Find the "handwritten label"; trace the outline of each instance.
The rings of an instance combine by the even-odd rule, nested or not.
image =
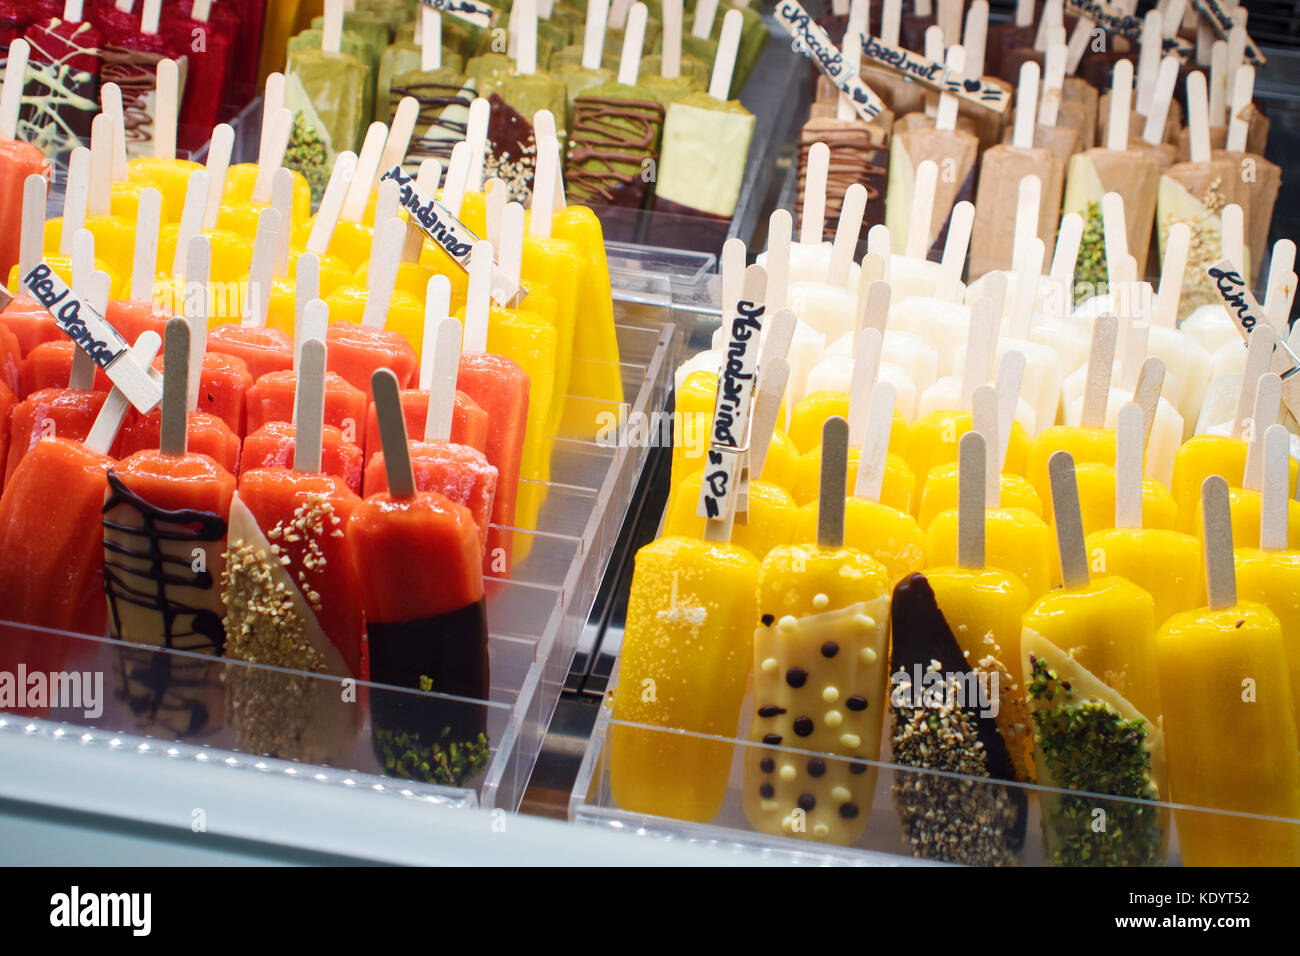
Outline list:
[[[1217,0],[1194,0],[1195,6],[1209,24],[1219,39],[1227,40],[1235,25],[1234,16]],[[1244,55],[1247,62],[1257,67],[1264,65],[1266,59],[1247,33],[1244,48]]]
[[[438,11],[452,15],[479,27],[484,28],[490,27],[495,21],[496,10],[488,4],[474,0],[421,0],[424,4]]]
[[[462,223],[444,206],[435,199],[424,194],[418,188],[413,177],[403,172],[401,165],[397,164],[381,176],[381,181],[392,180],[398,184],[399,205],[407,210],[411,221],[464,270],[468,271],[470,256],[478,237]],[[527,294],[527,290],[498,267],[494,265],[491,297],[504,307],[517,306]]]
[[[1207,267],[1208,276],[1215,282],[1216,291],[1243,338],[1262,323],[1268,324],[1264,311],[1249,289],[1239,270],[1230,260],[1223,259]],[[1282,378],[1282,400],[1293,416],[1300,418],[1300,358],[1280,336],[1271,360],[1271,369]]]
[[[719,373],[717,395],[697,514],[712,519],[724,516],[736,483],[735,479],[742,455],[748,450],[749,424],[756,378],[764,305],[748,300],[739,300],[730,321],[725,357]]]
[[[905,49],[889,45],[864,33],[862,37],[862,57],[890,68],[933,89],[948,93],[1001,113],[1009,107],[1011,95],[1010,91],[974,77],[951,76],[945,65]]]
[[[161,400],[161,387],[134,361],[122,359],[130,352],[128,344],[117,331],[84,300],[74,294],[70,287],[43,261],[33,267],[21,280],[31,297],[53,316],[59,329],[73,341],[109,378],[140,412],[147,412]]]
[[[850,101],[855,111],[866,123],[874,120],[884,109],[884,102],[861,81],[829,37],[813,20],[797,0],[780,0],[775,10],[775,19],[797,42],[801,51]]]
[[[1139,42],[1142,34],[1143,20],[1130,14],[1122,8],[1102,0],[1066,0],[1064,6],[1067,11],[1079,17],[1095,22],[1108,32]],[[1162,52],[1166,55],[1174,55],[1184,62],[1194,53],[1194,44],[1177,36],[1162,37]]]

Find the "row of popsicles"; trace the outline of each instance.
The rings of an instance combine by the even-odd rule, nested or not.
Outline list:
[[[372,384],[383,447],[366,466],[364,497],[341,475],[349,447],[329,425],[324,307],[313,302],[294,381],[292,422],[276,421],[245,438],[237,467],[212,441],[212,417],[191,411],[192,346],[202,338],[202,319],[173,318],[167,323],[161,406],[153,415],[153,443],[130,453],[113,451],[128,403],[121,392],[100,393],[89,431],[51,429],[25,453],[0,495],[0,587],[6,595],[6,617],[24,623],[102,635],[126,642],[485,700],[489,690],[483,551],[497,493],[512,496],[481,451],[457,441],[451,411],[458,387],[514,401],[522,418],[528,383],[510,360],[483,352],[460,354],[460,323],[444,314],[437,327],[427,407],[440,424],[408,444],[406,421],[411,413],[392,371],[377,369]],[[386,766],[395,775],[458,785],[487,763],[488,745],[482,711],[463,706],[441,726],[405,728],[376,708],[373,732],[377,755],[390,759],[394,735],[414,734],[416,759]],[[127,692],[135,712],[165,710],[152,718],[187,734],[209,733],[222,724],[219,688],[172,673],[163,683],[149,654],[123,654]],[[328,759],[343,751],[357,729],[352,718],[349,732],[312,724],[325,713],[308,708],[294,720],[259,729],[263,737],[283,742],[268,752],[282,757]],[[147,363],[161,343],[149,330],[136,339],[131,358]],[[317,741],[311,754],[283,746],[298,736]],[[244,699],[245,740],[258,702]],[[466,757],[454,774],[440,757]],[[352,447],[352,468],[361,469],[360,451]]]
[[[1059,790],[1039,793],[1043,852],[1056,865],[1157,865],[1166,861],[1170,814],[1152,801],[1173,800],[1183,865],[1295,865],[1300,853],[1294,825],[1264,818],[1300,819],[1300,786],[1294,684],[1298,656],[1293,611],[1300,575],[1294,552],[1233,548],[1226,483],[1216,475],[1204,483],[1206,579],[1193,608],[1159,622],[1154,597],[1108,564],[1112,542],[1085,544],[1071,455],[1058,450],[1050,462],[1062,586],[1035,599],[1017,576],[985,563],[986,436],[972,431],[961,440],[958,546],[948,561],[896,580],[870,555],[846,542],[844,500],[849,428],[839,417],[828,420],[817,531],[771,550],[762,560],[729,539],[731,515],[711,520],[703,538],[667,535],[637,552],[609,745],[612,796],[624,810],[708,822],[727,799],[735,737],[749,726],[743,755],[743,806],[750,825],[762,833],[833,844],[856,845],[867,830],[880,759],[894,764],[893,800],[904,845],[916,857],[976,865],[1018,864],[1026,845],[1027,793],[1001,783],[1039,783]],[[1285,528],[1286,438],[1275,425],[1269,444],[1270,498]],[[1142,412],[1130,405],[1120,428],[1140,441]],[[1259,696],[1242,696],[1243,678],[1259,689]],[[1089,826],[1099,810],[1107,815],[1107,828]],[[1131,467],[1124,481],[1136,490],[1138,471]],[[906,774],[899,767],[939,772]]]
[[[721,11],[716,0],[698,4],[691,33],[684,35],[681,0],[655,6],[664,19],[652,18],[647,6],[595,0],[582,12],[565,4],[554,5],[550,19],[540,19],[534,0],[521,0],[504,24],[509,47],[493,44],[489,31],[424,6],[417,23],[402,26],[394,43],[384,14],[372,9],[343,12],[341,3],[327,3],[322,23],[289,41],[287,102],[294,114],[289,165],[304,172],[318,197],[325,187],[327,164],[336,150],[359,149],[371,116],[414,127],[410,162],[432,157],[446,162],[456,142],[476,135],[472,103],[479,97],[490,105],[484,128],[486,176],[502,178],[513,200],[527,202],[536,177],[541,134],[532,123],[535,112],[546,109],[556,120],[572,201],[638,209],[650,205],[670,212],[730,219],[739,194],[755,118],[733,98],[763,47],[768,33],[756,13],[743,6]],[[643,49],[660,49],[660,54],[642,59]],[[619,42],[622,56],[604,48]],[[340,72],[353,81],[339,84]]]
[[[835,197],[855,180],[869,187],[869,219],[890,224],[897,252],[902,250],[915,201],[929,203],[925,255],[938,259],[954,208],[962,201],[975,202],[976,216],[970,259],[970,277],[1012,266],[1020,243],[1005,214],[1024,175],[1038,175],[1044,192],[1035,231],[1050,247],[1063,213],[1078,213],[1085,222],[1083,248],[1074,277],[1076,299],[1104,290],[1110,280],[1100,205],[1104,193],[1119,192],[1128,210],[1127,239],[1140,279],[1148,275],[1148,261],[1163,260],[1170,226],[1181,221],[1191,228],[1193,254],[1185,267],[1184,314],[1215,299],[1203,273],[1203,255],[1218,247],[1221,207],[1234,203],[1244,210],[1248,257],[1238,266],[1253,279],[1262,267],[1281,169],[1263,156],[1269,120],[1253,104],[1254,68],[1244,62],[1245,25],[1215,45],[1212,69],[1186,72],[1186,110],[1173,98],[1184,66],[1175,55],[1162,57],[1161,13],[1153,10],[1144,21],[1143,41],[1130,59],[1112,60],[1102,92],[1066,70],[1070,55],[1061,27],[1043,30],[1043,55],[1022,63],[1014,113],[1001,114],[946,93],[939,95],[875,62],[862,66],[862,76],[892,109],[868,125],[855,117],[845,98],[826,83],[801,136],[801,170],[813,143],[826,141],[833,150]],[[945,35],[939,26],[930,27],[929,55],[951,73],[981,78],[986,47],[987,5],[977,0],[965,20],[965,36]],[[944,171],[928,194],[918,181],[919,168],[930,159]],[[845,56],[856,63],[866,24],[845,34]],[[984,83],[995,86],[1003,81],[984,76]]]
[[[205,143],[213,127],[249,100],[256,90],[264,0],[184,0],[166,5],[160,0],[61,0],[33,0],[14,6],[16,17],[0,26],[0,55],[26,64],[18,125],[20,137],[51,157],[61,157],[88,138],[94,116],[111,101],[121,103],[129,123],[124,142],[130,155],[152,154],[155,135],[170,139],[191,153]],[[178,124],[168,127],[165,116],[160,126],[149,92],[154,86],[159,63],[168,58],[180,63],[178,85],[183,94]]]

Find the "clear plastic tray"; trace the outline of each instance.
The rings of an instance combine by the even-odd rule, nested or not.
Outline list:
[[[103,675],[102,712],[88,716],[84,708],[2,709],[100,732],[136,735],[212,749],[211,759],[243,764],[263,758],[319,764],[315,771],[341,779],[349,772],[401,778],[404,790],[454,804],[514,808],[518,807],[648,449],[627,445],[620,432],[604,440],[556,439],[546,497],[535,530],[515,533],[529,539],[528,555],[514,566],[510,578],[486,580],[492,685],[489,701],[474,701],[358,682],[353,694],[336,679],[23,626],[0,624],[0,672],[69,671]],[[676,328],[665,321],[671,305],[668,281],[639,276],[634,291],[637,302],[624,302],[616,274],[615,309],[625,399],[623,420],[663,408],[670,386]],[[482,729],[490,749],[478,766],[461,750],[442,772],[428,740],[443,726],[468,727],[467,740]],[[417,781],[401,768],[414,765]]]
[[[958,863],[977,865],[1181,865],[1178,830],[1215,831],[1223,841],[1226,865],[1250,864],[1250,852],[1300,839],[1300,820],[1238,814],[1163,802],[1134,800],[904,767],[888,761],[887,745],[880,761],[849,761],[788,747],[772,747],[748,741],[748,719],[743,717],[737,740],[616,721],[611,712],[618,676],[616,666],[570,797],[569,817],[574,822],[647,838],[708,845],[731,852],[805,863],[875,865]],[[803,768],[812,757],[823,757],[828,780],[858,765],[850,780],[866,781],[872,795],[860,814],[868,821],[860,839],[845,847],[813,839],[810,816],[805,838],[756,831],[745,814],[745,766],[770,756],[777,767]],[[717,812],[701,823],[622,809],[613,796],[610,773],[612,740],[616,732],[636,741],[639,751],[666,748],[681,766],[708,759],[719,771],[710,783],[697,777],[689,784],[692,800],[711,792]],[[748,699],[741,713],[753,713]]]

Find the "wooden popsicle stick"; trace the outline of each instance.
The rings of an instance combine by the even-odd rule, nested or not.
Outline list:
[[[1228,120],[1228,130],[1225,144],[1227,151],[1234,153],[1245,153],[1249,129],[1249,122],[1246,116],[1246,112],[1253,99],[1255,71],[1251,65],[1244,65],[1237,69],[1233,81],[1233,89]]]
[[[846,30],[842,46],[842,56],[846,67],[852,71],[854,75],[858,75],[861,66],[862,34],[851,28]],[[855,105],[852,98],[847,94],[841,93],[838,97],[836,103],[836,119],[846,122],[854,120],[857,116]]]
[[[1093,36],[1095,22],[1085,17],[1079,17],[1076,22],[1067,42],[1066,63],[1066,74],[1073,77],[1077,72],[1084,56],[1088,49]]]
[[[432,359],[428,363],[428,384],[429,398],[424,437],[426,441],[450,441],[454,415],[457,374],[460,351],[461,327],[457,319],[445,316],[439,321],[430,325],[426,320],[426,334],[425,351],[432,350]],[[433,341],[428,341],[430,327],[434,330]],[[449,284],[445,292],[450,296]],[[436,278],[446,280],[442,275]]]
[[[1000,459],[996,452],[1001,443],[999,432],[999,404],[997,390],[993,385],[984,384],[975,390],[972,403],[972,429],[983,437],[985,445],[985,498],[987,507],[997,509],[1000,505]]]
[[[1255,394],[1260,377],[1269,370],[1277,340],[1277,332],[1268,324],[1260,324],[1253,329],[1247,339],[1247,355],[1231,433],[1231,437],[1242,440],[1246,423],[1253,410]]]
[[[1161,60],[1150,108],[1141,138],[1150,145],[1159,146],[1163,141],[1170,105],[1176,85],[1180,62],[1177,57],[1168,56]]]
[[[944,44],[949,45],[960,42],[961,18],[962,14],[963,0],[938,0],[936,15],[936,24],[940,28]]]
[[[1224,40],[1218,40],[1213,43],[1211,53],[1211,69],[1208,87],[1208,118],[1210,127],[1226,126],[1227,121],[1228,79],[1227,75],[1228,45]]]
[[[1000,320],[992,300],[982,295],[972,306],[961,386],[961,409],[972,409],[975,389],[989,381],[992,376]]]
[[[128,177],[128,169],[125,142],[125,124],[123,104],[120,87],[115,82],[102,83],[100,91],[101,110],[110,117],[114,125],[114,137],[112,178],[114,182],[125,182]]]
[[[1063,93],[1064,79],[1066,72],[1067,48],[1062,35],[1058,43],[1055,39],[1047,45],[1037,121],[1042,125],[1048,127],[1056,127]]]
[[[1034,141],[1040,73],[1040,66],[1034,61],[1030,60],[1023,64],[1020,71],[1016,100],[1016,108],[1013,132],[1013,145],[1020,149],[1032,148]]]
[[[305,248],[318,256],[326,254],[339,219],[348,187],[356,168],[357,156],[350,151],[343,151],[337,157],[316,215]]]
[[[782,309],[787,305],[788,280],[792,230],[792,217],[789,211],[784,209],[775,209],[769,218],[767,255],[765,262],[768,277],[766,306],[771,311]]]
[[[1221,610],[1233,607],[1237,602],[1228,484],[1221,475],[1211,475],[1205,479],[1202,485],[1203,539],[1208,603],[1211,610]]]
[[[179,76],[177,62],[171,59],[162,59],[157,62],[154,105],[153,132],[154,156],[161,159],[176,159],[176,140],[179,86]]]
[[[973,0],[967,11],[962,43],[966,53],[966,75],[976,78],[985,76],[985,69],[989,7],[986,0]]]
[[[868,196],[866,187],[858,182],[849,186],[844,195],[831,254],[827,282],[835,286],[843,286],[848,282],[849,268],[852,263],[863,223]]]
[[[324,0],[322,38],[322,52],[337,54],[341,51],[341,43],[343,24],[344,5],[343,0]]]
[[[942,91],[939,96],[935,125],[936,130],[952,131],[956,129],[959,106],[959,97]],[[962,45],[954,44],[948,48],[945,64],[948,72],[953,75],[961,76],[965,73],[966,53]]]
[[[1107,149],[1115,151],[1124,151],[1128,148],[1130,110],[1133,70],[1131,60],[1118,60],[1113,71],[1107,138]]]
[[[871,393],[877,380],[882,348],[882,338],[876,330],[868,328],[855,336],[853,369],[850,385],[848,417],[850,444],[864,433]]]
[[[521,278],[525,213],[522,205],[517,202],[511,202],[504,205],[501,216],[500,241],[497,247],[497,261],[505,276],[517,283]],[[500,299],[499,295],[494,294],[494,298]]]
[[[960,437],[958,445],[958,472],[957,563],[959,567],[978,570],[985,566],[985,549],[986,475],[988,452],[984,436],[977,431],[968,431]]]
[[[1000,472],[1004,468],[1026,364],[1025,353],[1018,349],[1011,349],[1004,353],[999,363],[996,384],[999,405],[997,463]]]
[[[857,326],[861,331],[870,328],[876,329],[883,337],[885,330],[892,297],[892,290],[888,283],[883,281],[876,281],[869,286],[865,295],[859,295],[860,311]]]
[[[1296,243],[1289,239],[1280,239],[1274,244],[1270,261],[1270,268],[1266,279],[1264,309],[1275,326],[1281,329],[1289,315],[1291,305],[1290,298],[1295,293],[1295,283],[1288,280],[1294,270],[1296,258]]]
[[[1017,274],[1017,286],[1010,319],[1010,331],[1013,338],[1024,340],[1029,339],[1039,277],[1041,273],[1044,256],[1044,243],[1038,236],[1034,235],[1024,243],[1020,269]]]
[[[187,184],[187,191],[178,229],[176,247],[172,265],[172,275],[183,275],[191,239],[201,234],[208,190],[208,173],[204,170],[196,170],[191,174]]]
[[[461,141],[453,147],[442,190],[442,203],[455,216],[459,216],[464,195],[466,191],[471,160],[471,147],[468,141]]]
[[[1127,403],[1119,409],[1117,428],[1115,475],[1115,528],[1142,528],[1143,515],[1143,466],[1145,443],[1143,431],[1143,412],[1135,403]]]
[[[536,0],[516,0],[512,7],[510,23],[511,29],[517,29],[516,64],[516,72],[520,75],[535,75],[538,68],[538,21]]]
[[[421,362],[417,387],[421,390],[430,391],[435,373],[435,364],[437,340],[441,323],[450,316],[451,292],[450,280],[444,274],[431,277],[426,287],[424,322],[422,337]],[[460,339],[458,332],[457,343],[457,352],[459,353]]]
[[[265,327],[274,272],[276,250],[279,244],[279,234],[282,228],[280,214],[274,207],[265,207],[259,211],[257,231],[255,237],[245,294],[241,325],[248,327]]]
[[[194,0],[191,11],[191,19],[195,21],[205,23],[209,21],[212,7],[214,0]]]
[[[294,407],[294,453],[293,468],[294,472],[315,474],[321,472],[322,444],[327,356],[326,342],[312,338],[302,343],[298,370],[296,376]],[[380,398],[376,388],[375,398],[377,405]],[[383,422],[381,417],[381,435]]]
[[[715,21],[718,4],[718,0],[699,0],[696,5],[694,18],[692,24],[692,36],[701,39],[707,39],[711,34],[713,25]]]
[[[107,306],[108,296],[104,295],[102,302],[92,302],[93,295],[99,288],[94,267],[94,237],[87,229],[79,229],[73,240],[73,249],[71,265],[72,279],[71,287],[75,293],[84,299],[103,316]],[[72,360],[68,388],[79,391],[90,391],[93,387],[97,365],[89,354],[79,347],[72,350]]]
[[[1024,271],[1023,258],[1028,251],[1027,243],[1033,237],[1038,235],[1038,227],[1041,202],[1041,180],[1037,175],[1031,174],[1022,178],[1018,185],[1018,196],[1013,231],[1012,272],[1019,274]]]
[[[1191,230],[1185,222],[1173,223],[1169,230],[1162,265],[1159,289],[1152,320],[1156,327],[1171,329],[1176,327],[1178,310],[1190,248]]]
[[[1244,65],[1253,66],[1245,63],[1245,53],[1249,38],[1246,28],[1248,12],[1244,7],[1238,7],[1232,11],[1234,23],[1227,36],[1227,51],[1226,68],[1230,76]]]
[[[1144,117],[1148,114],[1153,96],[1163,50],[1163,22],[1160,10],[1151,10],[1146,14],[1143,23],[1136,74],[1136,111]],[[1130,62],[1129,77],[1131,82],[1133,75],[1131,61],[1120,61],[1115,64],[1117,69],[1122,62]],[[1114,106],[1112,101],[1111,125],[1109,129],[1114,129]],[[1108,148],[1113,149],[1117,147],[1108,144]],[[1127,147],[1127,138],[1122,148]]]
[[[419,29],[416,35],[421,47],[421,72],[431,72],[441,68],[441,49],[442,45],[441,14],[429,6],[421,4]]]
[[[1111,284],[1136,281],[1136,276],[1128,277],[1126,259],[1129,255],[1124,204],[1123,198],[1118,192],[1107,192],[1102,198],[1103,227],[1105,252],[1108,274]]]
[[[862,432],[860,457],[853,496],[861,500],[879,503],[888,456],[888,447],[896,401],[896,392],[892,383],[877,381],[872,390],[864,428]]]
[[[825,221],[825,204],[830,155],[829,146],[823,142],[816,142],[808,150],[805,169],[805,180],[800,227],[800,244],[808,246],[821,244]]]
[[[319,300],[319,259],[314,253],[304,252],[298,258],[295,264],[295,282],[294,369],[299,368],[301,351],[300,347],[305,335],[305,322],[309,304]],[[321,300],[320,305],[325,308],[325,303]]]
[[[884,0],[882,12],[881,31],[880,38],[886,44],[892,47],[898,47],[901,29],[901,0]]]
[[[1062,0],[1045,0],[1033,46],[1038,53],[1045,53],[1052,30],[1063,26],[1063,5]]]
[[[190,328],[189,374],[187,392],[187,408],[192,411],[197,410],[200,388],[202,359],[206,348],[209,306],[208,296],[211,256],[211,246],[209,238],[200,234],[190,238],[185,247],[185,256],[183,302],[183,315]]]
[[[529,235],[539,238],[551,238],[554,212],[554,190],[535,187],[532,191],[528,231]],[[560,166],[560,151],[558,139],[554,136],[542,136],[537,139],[537,148],[538,152],[536,181],[542,183],[555,180]]]
[[[1234,202],[1224,206],[1220,212],[1221,250],[1223,258],[1236,263],[1244,263],[1245,253],[1244,228],[1244,213],[1242,207]]]
[[[673,79],[680,76],[682,45],[683,19],[683,0],[664,0],[661,6],[662,12],[662,38],[661,74],[664,78]],[[589,16],[592,4],[597,0],[589,0],[588,6]],[[587,65],[584,52],[584,66],[590,69],[594,68]]]
[[[859,297],[865,296],[867,290],[873,283],[885,281],[886,265],[886,259],[877,253],[868,252],[862,259],[859,270],[858,291]]]
[[[159,447],[161,454],[175,457],[184,456],[188,449],[188,409],[190,338],[190,327],[183,317],[168,320],[164,342],[164,358]]]
[[[931,25],[924,31],[923,54],[928,60],[937,63],[942,63],[944,59],[944,35],[942,29],[937,25]]]
[[[1104,428],[1107,403],[1115,354],[1118,325],[1116,317],[1109,313],[1098,316],[1094,323],[1087,369],[1087,373],[1080,425],[1086,428]]]
[[[583,41],[582,67],[587,70],[595,71],[601,68],[609,7],[609,0],[588,0]],[[681,0],[676,0],[677,12],[678,48],[677,53],[680,62]],[[667,28],[668,4],[665,4],[665,31]]]
[[[273,72],[267,75],[264,86],[262,110],[262,122],[259,137],[259,146],[258,155],[262,154],[265,148],[262,144],[272,133],[272,124],[271,119],[277,111],[285,106],[285,95],[286,83],[284,74],[280,72]]]
[[[131,402],[119,388],[113,387],[106,398],[83,444],[95,454],[107,455],[114,444]],[[161,380],[161,376],[152,369],[152,364],[162,345],[162,339],[156,332],[149,330],[140,334],[129,353],[129,359],[141,368],[150,370],[150,375],[156,380]]]
[[[844,532],[845,494],[847,476],[848,424],[844,418],[833,416],[826,420],[823,427],[822,453],[817,511],[818,521],[817,545],[824,548],[839,548],[843,546]]]
[[[398,184],[393,180],[386,180],[380,183],[377,191],[374,215],[374,222],[381,223],[400,216],[402,208],[400,202]],[[373,238],[372,240],[372,256],[373,254]]]
[[[102,113],[94,117],[92,122],[87,210],[89,215],[101,216],[108,215],[110,210],[113,134],[112,120],[106,115]]]
[[[472,249],[468,274],[468,283],[462,351],[466,353],[480,353],[486,351],[493,262],[493,250],[490,242],[481,239]]]
[[[964,200],[955,205],[949,219],[947,235],[941,261],[936,297],[951,302],[960,302],[963,292],[961,278],[967,255],[975,211],[974,206],[971,202]]]
[[[157,272],[157,253],[161,220],[161,193],[155,188],[146,188],[140,192],[137,205],[137,213],[131,285],[129,294],[131,299],[138,302],[151,301],[153,297],[155,277]]]
[[[280,218],[274,257],[274,278],[288,278],[288,270],[292,228],[292,213],[294,182],[294,173],[285,167],[279,167],[272,176],[271,207],[276,210]]]
[[[1049,279],[1052,291],[1047,300],[1048,312],[1058,318],[1066,318],[1072,310],[1073,296],[1073,281],[1083,233],[1083,219],[1078,213],[1067,213],[1062,217],[1050,270]]]
[[[10,45],[4,75],[3,85],[0,89],[0,139],[12,140],[17,138],[17,124],[20,110],[22,90],[25,84],[30,51],[30,46],[26,40],[17,37]]]
[[[483,166],[487,147],[487,132],[490,115],[490,102],[482,97],[477,97],[471,102],[467,126],[468,157],[469,161],[465,191],[476,192],[482,189]],[[456,158],[453,151],[453,163]]]
[[[621,85],[635,86],[637,82],[645,37],[648,14],[645,4],[637,2],[632,5],[625,28],[617,80]]]
[[[1057,451],[1049,458],[1049,473],[1063,586],[1068,589],[1084,588],[1089,582],[1089,569],[1073,458],[1067,451]]]
[[[888,265],[891,254],[891,238],[889,228],[881,222],[869,227],[868,234],[868,253],[879,257],[885,264],[886,271],[883,279],[888,282]]]
[[[1290,442],[1288,433],[1284,426],[1274,423],[1263,434],[1263,478],[1261,492],[1260,535],[1260,550],[1273,552],[1286,550],[1289,542],[1289,494]]]
[[[368,129],[342,207],[341,218],[358,223],[362,220],[372,191],[378,178],[380,157],[387,137],[388,129],[386,124],[376,121]]]
[[[608,22],[609,29],[618,30],[624,29],[632,2],[632,0],[612,0],[609,13]]]
[[[1268,428],[1278,423],[1281,406],[1281,379],[1276,373],[1266,372],[1259,377],[1256,385],[1251,417],[1253,437],[1248,443],[1243,476],[1243,488],[1261,492],[1263,483],[1263,438]]]
[[[1164,361],[1159,356],[1149,356],[1141,363],[1133,393],[1133,404],[1137,404],[1143,415],[1143,448],[1146,447],[1154,422],[1166,371]]]
[[[764,323],[762,348],[760,353],[759,364],[772,361],[778,358],[786,359],[798,321],[793,311],[787,308],[783,308],[774,312],[768,307]]]
[[[727,12],[723,20],[708,91],[710,96],[719,101],[728,101],[743,22],[743,17],[739,10],[733,9]]]
[[[558,153],[559,138],[553,114],[548,110],[537,110],[534,115],[534,133],[536,142],[540,144],[548,138],[556,139]],[[559,161],[555,166],[554,186],[551,193],[552,212],[562,210],[566,208],[563,177],[563,162]],[[533,193],[537,192],[536,180]]]
[[[1121,370],[1121,387],[1128,389],[1136,387],[1140,367],[1147,354],[1150,323],[1148,319],[1151,299],[1149,283],[1127,282],[1117,290],[1116,310],[1120,319],[1120,341],[1118,345]]]
[[[751,431],[749,461],[750,474],[756,479],[761,478],[779,410],[788,383],[790,366],[783,356],[774,356],[769,359],[761,358],[758,389],[751,418]]]
[[[62,231],[60,241],[60,253],[65,256],[71,256],[73,239],[79,230],[83,228],[86,219],[90,174],[90,149],[79,146],[72,150],[69,158],[63,214]]]
[[[394,112],[378,165],[378,173],[382,174],[404,162],[419,114],[419,101],[413,96],[403,96]]]
[[[1190,160],[1196,163],[1208,163],[1211,159],[1211,146],[1209,124],[1209,110],[1205,75],[1198,70],[1188,75],[1186,86]]]
[[[938,177],[938,166],[933,160],[923,160],[916,169],[913,202],[905,251],[905,255],[909,258],[922,261],[926,260],[931,246],[930,228],[932,219],[934,198]]]
[[[19,276],[25,276],[43,259],[44,226],[46,207],[47,184],[44,176],[38,173],[32,173],[24,179],[22,215],[20,230],[19,259]]]
[[[1177,36],[1182,26],[1185,15],[1189,12],[1186,0],[1165,0],[1161,7],[1162,19],[1162,36],[1172,38]],[[1190,11],[1194,15],[1196,11]]]
[[[723,327],[729,324],[734,315],[731,311],[736,303],[742,296],[745,281],[747,252],[744,241],[737,237],[732,237],[724,243],[720,256],[720,269],[722,284]]]
[[[395,286],[400,260],[400,253],[405,239],[406,225],[401,219],[393,217],[383,221],[377,227],[367,279],[367,298],[361,322],[362,327],[375,328],[384,328]]]
[[[213,128],[205,167],[209,176],[209,187],[206,199],[203,226],[203,231],[210,231],[216,228],[226,182],[235,133],[229,124],[222,123]]]

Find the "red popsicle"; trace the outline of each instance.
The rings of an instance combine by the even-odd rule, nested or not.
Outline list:
[[[486,412],[464,392],[457,390],[455,397],[450,442],[471,447],[481,452],[485,451],[488,420]],[[424,435],[430,393],[417,389],[402,389],[400,396],[408,434]],[[382,450],[375,405],[371,403],[368,409],[365,433],[365,451],[367,462]]]
[[[270,372],[293,369],[293,343],[291,337],[282,330],[267,327],[266,323],[272,284],[274,259],[281,223],[280,212],[273,207],[261,209],[244,301],[242,321],[238,324],[224,324],[216,327],[208,334],[207,348],[212,351],[240,357],[245,361],[255,381]]]
[[[22,89],[25,83],[29,46],[25,40],[13,40],[9,48],[3,86],[0,90],[0,222],[7,224],[0,232],[0,279],[7,277],[13,266],[18,263],[25,184],[30,175],[39,175],[47,184],[51,176],[51,167],[43,153],[33,145],[15,139]]]
[[[81,443],[87,437],[108,395],[107,391],[79,391],[65,388],[41,388],[14,405],[8,433],[9,445],[4,471],[5,485],[9,482],[22,460],[42,439],[56,436]]]
[[[292,370],[269,373],[258,379],[247,392],[247,431],[255,431],[268,421],[292,421],[297,376]],[[325,379],[324,422],[340,429],[346,440],[355,442],[365,419],[366,395],[333,372],[326,372]]]
[[[404,335],[393,330],[360,326],[343,322],[329,325],[326,335],[330,371],[337,373],[351,384],[364,392],[369,402],[372,374],[380,368],[387,368],[394,373],[403,388],[412,387],[419,366],[416,354]]]

